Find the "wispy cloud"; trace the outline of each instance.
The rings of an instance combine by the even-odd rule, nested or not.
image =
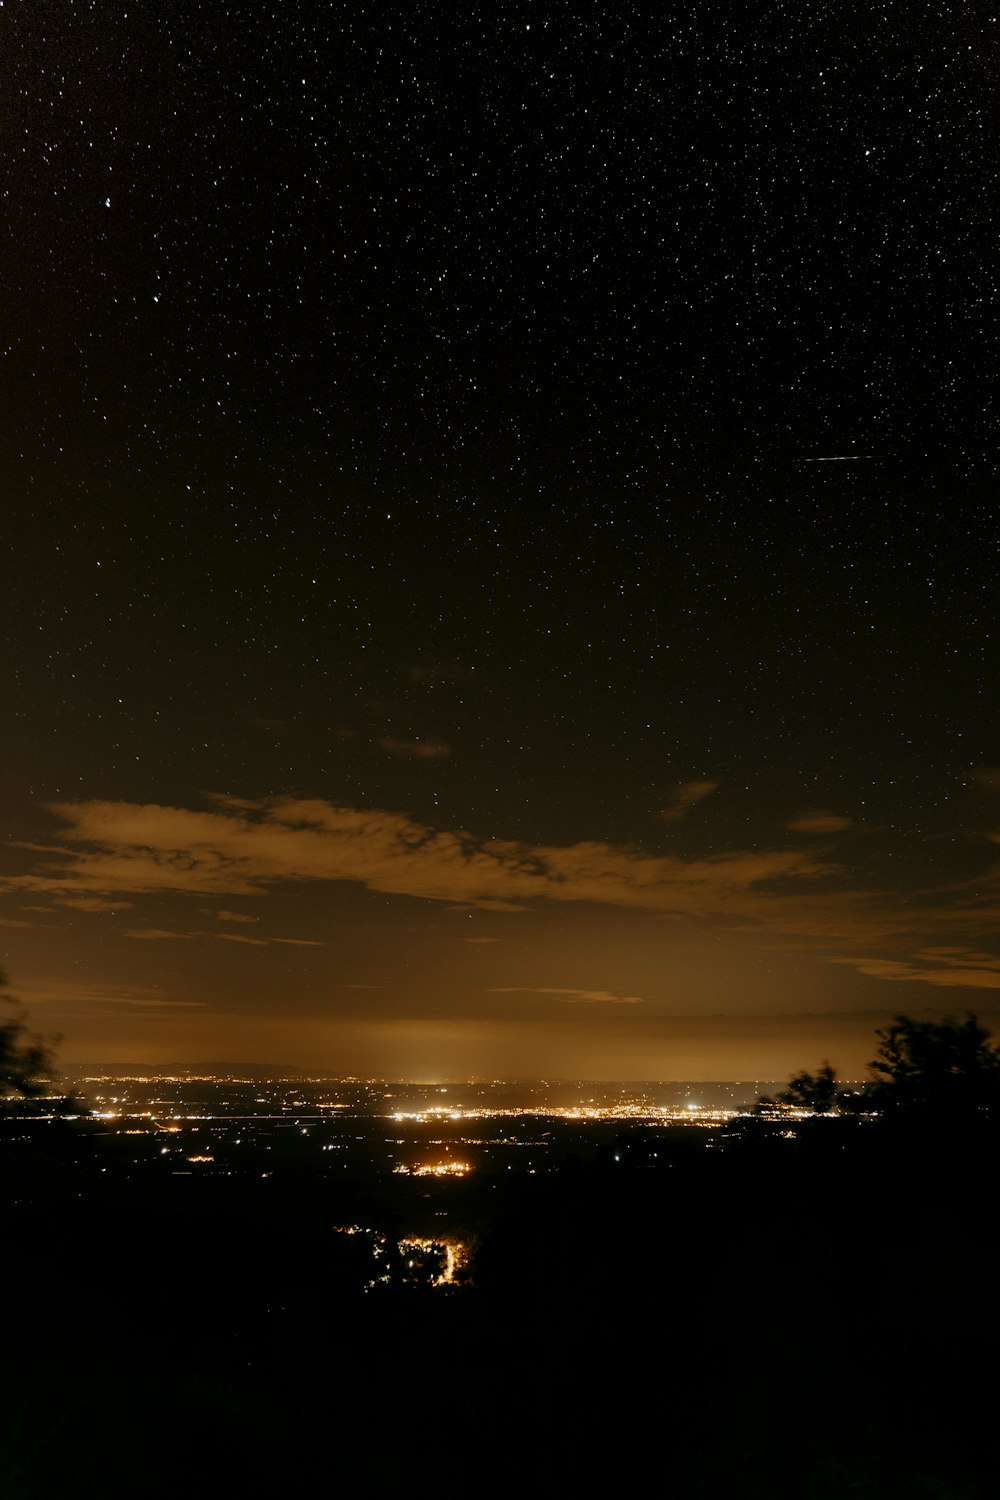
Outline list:
[[[871,956],[840,957],[831,961],[853,967],[859,972],[874,978],[898,982],[917,982],[943,987],[959,987],[981,989],[1000,989],[1000,956],[958,946],[923,949],[902,959],[890,959]]]
[[[680,821],[696,805],[717,790],[719,783],[709,780],[681,782],[671,794],[667,802],[658,815],[662,821],[673,822]]]
[[[260,920],[258,916],[246,914],[226,909],[201,908],[201,914],[212,917],[221,922],[240,924],[253,924]]]
[[[645,1003],[644,997],[619,995],[611,991],[583,989],[572,987],[520,986],[492,987],[489,993],[502,994],[533,994],[553,997],[566,1003],[575,1004],[588,1004],[639,1005]]]
[[[811,835],[821,835],[849,830],[854,826],[851,818],[824,811],[806,812],[787,822],[784,826],[791,831]]]
[[[165,995],[151,987],[112,983],[91,982],[72,978],[42,976],[28,979],[18,985],[19,997],[29,1002],[32,1007],[44,1006],[48,1009],[66,1009],[75,1012],[85,1011],[89,1014],[102,1011],[112,1011],[123,1007],[131,1011],[204,1010],[205,1002]]]
[[[448,757],[452,749],[445,741],[418,738],[408,739],[388,737],[382,737],[375,741],[378,748],[388,754],[399,757],[422,760],[436,760]]]
[[[261,947],[276,943],[294,946],[326,946],[319,940],[304,939],[284,937],[253,937],[245,934],[215,931],[187,930],[155,928],[129,928],[124,930],[123,936],[135,939],[161,941],[203,939],[213,942],[222,942]]]
[[[182,939],[189,939],[198,935],[194,933],[168,929],[150,928],[126,928],[123,936],[138,940],[147,940],[152,941]]]
[[[58,905],[65,907],[91,913],[111,911],[126,910],[132,907],[134,903],[128,900],[119,899],[115,900],[95,897],[67,897],[59,900]]]

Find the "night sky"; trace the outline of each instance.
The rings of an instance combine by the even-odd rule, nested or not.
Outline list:
[[[13,986],[68,1061],[247,1062],[410,1077],[774,1078],[827,1057],[857,1077],[888,1015],[997,1010],[1000,771],[997,460],[1000,237],[1000,13],[972,4],[609,5],[69,3],[1,7],[0,541],[3,557],[1,952]]]

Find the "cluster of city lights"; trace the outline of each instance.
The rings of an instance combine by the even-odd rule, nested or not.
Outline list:
[[[415,1166],[399,1165],[393,1168],[394,1175],[409,1175],[419,1177],[457,1177],[466,1175],[472,1171],[471,1163],[459,1161],[447,1161],[433,1164],[423,1164]]]
[[[411,1252],[408,1264],[411,1269],[413,1265],[412,1251],[422,1255],[443,1255],[444,1263],[440,1272],[432,1281],[432,1285],[437,1287],[455,1284],[461,1271],[467,1266],[469,1257],[469,1247],[462,1242],[453,1240],[436,1240],[410,1236],[399,1241],[399,1248],[402,1253]]]
[[[470,1261],[471,1248],[466,1242],[454,1239],[430,1238],[412,1235],[393,1241],[380,1231],[355,1224],[333,1227],[334,1233],[350,1236],[363,1236],[371,1240],[372,1255],[379,1272],[365,1284],[368,1292],[379,1286],[392,1284],[394,1277],[402,1276],[403,1280],[424,1279],[432,1288],[458,1285]],[[435,1265],[436,1273],[427,1278],[420,1275]]]
[[[622,1101],[611,1105],[590,1103],[573,1106],[497,1107],[443,1107],[437,1106],[409,1111],[395,1111],[387,1117],[394,1121],[418,1124],[437,1123],[443,1120],[456,1121],[508,1118],[530,1118],[586,1122],[633,1121],[711,1124],[721,1124],[747,1111],[735,1108],[705,1108],[692,1101],[682,1106],[651,1104],[645,1101]]]

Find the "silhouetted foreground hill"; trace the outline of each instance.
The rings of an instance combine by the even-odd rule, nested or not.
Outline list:
[[[365,1294],[365,1246],[330,1230],[360,1205],[334,1200],[329,1183],[118,1179],[97,1161],[60,1162],[3,1215],[5,1331],[0,1416],[0,1494],[7,1500],[341,1492],[362,1484],[372,1493],[594,1493],[648,1488],[676,1497],[950,1497],[983,1500],[995,1493],[994,1141],[981,1131],[943,1138],[823,1120],[791,1142],[766,1131],[722,1150],[679,1149],[644,1158],[640,1131],[592,1161],[522,1179],[495,1210],[491,1197],[471,1289],[384,1286]]]

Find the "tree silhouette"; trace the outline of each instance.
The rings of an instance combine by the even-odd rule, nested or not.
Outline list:
[[[990,1043],[990,1033],[971,1012],[963,1021],[949,1015],[940,1021],[920,1021],[898,1014],[890,1026],[877,1032],[880,1044],[869,1069],[874,1076],[873,1097],[877,1108],[885,1110],[983,1111],[1000,1103],[1000,1050]]]
[[[50,1051],[43,1039],[28,1030],[23,1009],[7,991],[7,976],[0,970],[0,1078],[0,1108],[14,1100],[32,1099],[45,1091],[47,1077],[53,1070],[54,1062]]]
[[[836,1071],[826,1059],[815,1073],[803,1070],[791,1077],[787,1086],[778,1092],[776,1096],[758,1095],[753,1112],[758,1116],[764,1116],[787,1107],[802,1109],[817,1114],[830,1113],[839,1103]]]
[[[792,1077],[785,1089],[781,1090],[777,1096],[780,1103],[810,1110],[815,1113],[828,1113],[837,1103],[837,1075],[827,1059],[814,1075],[804,1069]]]

